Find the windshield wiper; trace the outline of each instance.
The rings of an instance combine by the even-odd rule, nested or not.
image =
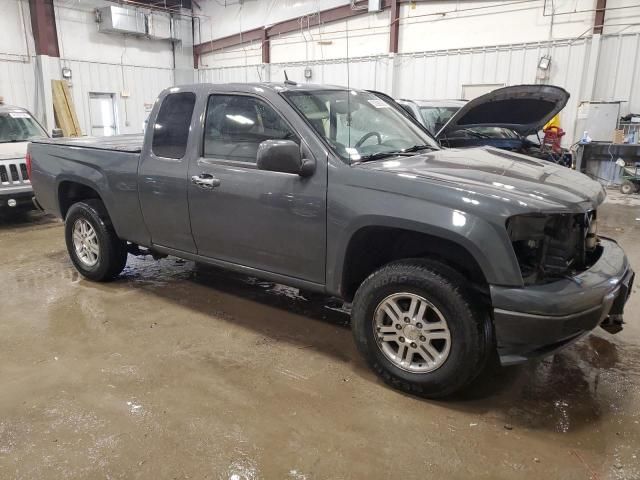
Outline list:
[[[361,162],[381,159],[394,156],[403,155],[403,152],[397,151],[393,151],[389,152],[377,152],[372,154],[366,155],[361,157],[359,161]]]
[[[434,147],[429,145],[415,145],[401,150],[393,151],[382,152],[378,152],[371,154],[362,156],[360,161],[367,161],[376,160],[393,156],[410,156],[414,153],[421,150],[428,149],[434,150]]]
[[[401,150],[401,153],[406,153],[415,152],[426,149],[430,149],[432,150],[436,148],[430,145],[423,144],[421,145],[416,145]]]
[[[491,136],[475,131],[469,128],[465,128],[460,130],[468,133],[477,138],[489,139],[492,138]]]

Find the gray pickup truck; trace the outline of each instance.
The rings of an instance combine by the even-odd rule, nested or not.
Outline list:
[[[352,328],[357,346],[375,372],[394,388],[429,397],[443,397],[470,383],[496,351],[505,365],[552,353],[601,325],[613,333],[621,329],[623,309],[635,277],[622,249],[613,240],[597,236],[597,209],[606,196],[602,187],[584,175],[552,163],[493,148],[441,149],[430,134],[387,96],[366,91],[288,83],[280,84],[204,84],[170,88],[160,95],[149,118],[149,127],[143,136],[34,141],[29,148],[31,176],[38,204],[65,220],[66,245],[74,265],[88,280],[110,281],[124,269],[128,254],[174,255],[352,301]]]

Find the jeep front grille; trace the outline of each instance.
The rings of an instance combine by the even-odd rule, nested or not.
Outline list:
[[[30,184],[26,163],[19,161],[14,162],[4,162],[0,166],[0,183],[3,185]]]

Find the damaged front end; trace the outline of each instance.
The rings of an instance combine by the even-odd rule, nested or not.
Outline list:
[[[634,273],[623,250],[614,240],[597,236],[596,211],[591,211],[581,214],[539,214],[515,216],[508,220],[507,227],[520,268],[524,285],[519,287],[494,285],[490,286],[496,340],[501,361],[504,365],[519,363],[528,359],[550,354],[578,340],[598,326],[611,333],[618,333],[623,327],[624,307],[633,288]]]
[[[597,224],[596,211],[592,210],[581,214],[572,214],[520,215],[512,217],[507,221],[507,230],[511,240],[525,285],[536,285],[548,283],[563,278],[572,277],[588,269],[600,258],[601,250],[597,234]]]

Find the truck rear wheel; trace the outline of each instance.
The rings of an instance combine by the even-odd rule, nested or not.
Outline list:
[[[392,263],[371,274],[362,284],[355,295],[352,311],[352,328],[357,346],[373,370],[388,384],[403,391],[431,398],[443,397],[452,394],[470,383],[483,369],[491,349],[490,320],[477,309],[461,277],[447,266],[417,259]]]
[[[101,282],[110,281],[119,275],[125,267],[127,259],[126,243],[117,237],[105,208],[101,201],[93,199],[76,203],[70,207],[65,219],[65,236],[67,248],[73,264],[82,275],[91,280]]]

